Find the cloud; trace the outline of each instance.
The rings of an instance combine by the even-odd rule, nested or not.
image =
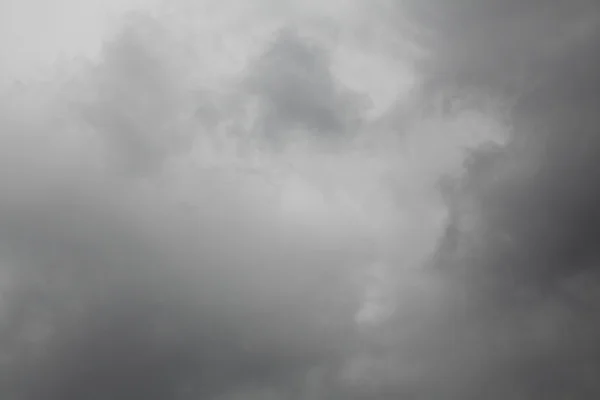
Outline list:
[[[105,45],[102,62],[98,65],[93,78],[96,91],[94,101],[86,111],[91,124],[98,130],[102,129],[104,140],[124,170],[142,174],[151,173],[160,168],[165,159],[190,144],[189,132],[182,132],[181,121],[191,113],[188,97],[192,94],[181,77],[186,75],[185,57],[178,54],[179,47],[167,33],[162,31],[160,24],[152,19],[138,16],[132,18],[117,36]]]
[[[558,2],[532,2],[509,2],[500,7],[490,2],[467,4],[433,2],[409,4],[408,8],[431,34],[429,43],[433,54],[427,63],[430,67],[425,90],[433,93],[450,87],[500,96],[509,101],[514,137],[509,153],[502,152],[494,154],[487,173],[482,173],[477,166],[471,167],[473,187],[482,202],[486,230],[501,236],[505,234],[518,249],[509,250],[505,245],[488,243],[495,255],[485,253],[484,258],[498,261],[491,270],[507,268],[520,279],[531,272],[535,277],[544,280],[544,274],[564,276],[570,268],[578,269],[577,265],[589,265],[592,245],[585,244],[593,237],[595,185],[589,178],[596,168],[593,153],[597,143],[592,137],[598,123],[592,110],[598,101],[595,47],[598,34],[598,8],[590,2],[576,2],[567,6]],[[521,254],[520,243],[526,243],[530,250]],[[496,178],[497,184],[490,185],[486,182]],[[482,164],[487,156],[481,154]]]
[[[398,11],[416,22],[422,43],[430,52],[423,62],[423,98],[433,102],[441,94],[443,105],[452,108],[451,93],[467,93],[477,98],[500,97],[508,107],[512,141],[506,148],[475,151],[465,176],[456,187],[455,205],[448,231],[435,264],[464,285],[468,307],[457,334],[422,336],[424,347],[448,349],[454,346],[463,373],[471,378],[448,378],[453,373],[447,364],[439,364],[441,375],[448,379],[448,386],[442,385],[443,399],[460,392],[457,398],[507,396],[544,397],[589,396],[597,391],[582,371],[598,369],[588,355],[596,346],[587,335],[596,331],[597,320],[591,316],[597,304],[579,285],[582,281],[597,282],[597,185],[595,181],[598,120],[592,111],[598,102],[597,75],[598,7],[592,2],[485,2],[404,2]],[[451,386],[464,380],[485,381],[489,393],[465,394],[477,388]],[[457,344],[466,336],[481,341],[482,346]],[[460,318],[451,307],[445,311],[456,324]],[[489,320],[484,314],[503,320],[500,326]],[[495,354],[496,338],[505,344]],[[423,353],[416,352],[418,360],[427,360]],[[508,387],[514,388],[516,393],[502,393]],[[437,376],[430,371],[417,376]],[[403,348],[396,342],[388,348]],[[419,341],[405,340],[416,347]],[[401,356],[389,356],[382,363]],[[441,321],[439,315],[429,321]],[[561,382],[558,388],[550,382]]]
[[[278,135],[285,135],[296,128],[315,132],[314,134],[321,137],[350,135],[361,118],[360,97],[357,93],[353,93],[338,82],[332,74],[327,52],[316,45],[312,45],[291,29],[285,29],[278,33],[271,46],[260,59],[249,84],[262,100],[264,111],[264,127],[266,135],[276,140]]]
[[[568,5],[558,2],[508,2],[500,6],[490,2],[428,2],[408,2],[398,10],[412,16],[422,31],[429,32],[427,41],[433,51],[430,66],[439,83],[482,86],[499,90],[506,90],[512,95],[520,94],[520,90],[527,90],[556,66],[559,59],[564,59],[567,51],[580,42],[591,40],[597,23],[597,10],[594,4],[582,0]]]
[[[3,272],[12,283],[4,294],[7,357],[12,357],[6,368],[15,378],[7,389],[31,399],[76,399],[88,396],[170,398],[179,394],[202,398],[313,395],[317,398],[404,389],[389,383],[395,381],[415,386],[428,396],[425,386],[471,354],[468,344],[461,345],[448,363],[427,349],[430,343],[442,354],[452,353],[451,317],[460,314],[460,291],[464,288],[424,268],[443,233],[449,208],[437,185],[443,177],[462,178],[469,153],[490,142],[505,143],[508,127],[494,109],[471,103],[428,109],[396,85],[397,54],[387,54],[391,37],[379,39],[370,21],[378,19],[376,10],[363,19],[349,2],[349,18],[331,19],[346,34],[339,37],[315,28],[314,15],[329,14],[315,6],[305,20],[254,6],[247,15],[233,1],[222,6],[200,3],[156,17],[131,15],[105,45],[100,58],[72,74],[44,82],[27,82],[6,94],[1,106],[0,241],[3,247]],[[356,38],[363,28],[372,33],[367,43],[378,43],[367,53],[380,68],[379,82],[394,82],[391,97],[403,100],[367,118],[361,100],[376,97],[374,79],[362,78],[364,86],[348,84],[343,65],[365,49],[365,42]],[[373,307],[384,300],[395,313],[368,325],[355,322],[371,290]],[[387,282],[369,284],[362,279],[373,265],[381,265]],[[192,23],[196,17],[221,29],[211,35]],[[409,353],[424,364],[416,371],[405,359]],[[280,146],[264,146],[264,135],[277,136]],[[459,332],[467,333],[476,322],[468,319]],[[452,374],[456,387],[470,378]],[[480,352],[478,360],[485,364],[488,353]],[[345,139],[327,143],[329,134]]]

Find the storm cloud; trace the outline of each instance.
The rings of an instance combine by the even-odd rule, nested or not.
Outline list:
[[[592,40],[596,32],[593,5],[576,1],[572,7],[518,3],[404,2],[402,7],[386,2],[230,2],[175,2],[120,15],[103,35],[97,55],[49,67],[43,76],[23,78],[3,89],[0,110],[0,237],[2,284],[3,397],[39,400],[98,398],[124,399],[349,398],[502,398],[521,395],[549,398],[560,393],[548,381],[562,382],[569,393],[596,393],[585,373],[597,367],[583,355],[593,350],[594,321],[573,313],[556,294],[546,298],[533,289],[543,281],[576,284],[577,299],[583,292],[570,265],[591,263],[595,228],[578,221],[594,222],[593,111],[595,75]],[[577,372],[566,372],[566,365],[575,359]]]

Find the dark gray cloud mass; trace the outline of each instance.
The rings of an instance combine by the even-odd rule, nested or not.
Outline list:
[[[596,247],[600,221],[597,210],[598,91],[600,10],[595,2],[410,0],[387,7],[339,6],[289,6],[293,13],[316,14],[337,33],[315,38],[313,21],[279,24],[246,58],[234,75],[235,56],[220,64],[208,48],[185,41],[186,24],[135,13],[105,44],[99,61],[83,66],[76,74],[13,86],[0,100],[0,397],[12,400],[149,399],[536,399],[593,398],[598,395],[598,344]],[[412,39],[426,56],[414,61],[418,83],[407,100],[399,101],[380,118],[368,119],[373,93],[356,88],[388,78],[368,76],[352,87],[339,72],[339,47],[349,46],[389,62],[403,52],[389,47],[404,31],[401,21],[411,22]],[[234,51],[236,41],[219,32],[207,42]],[[238,21],[245,45],[262,36]],[[448,107],[435,101],[440,97],[456,100]]]
[[[484,305],[490,299],[495,306],[485,312],[497,315],[500,301],[511,309],[528,307],[533,298],[545,299],[548,315],[555,315],[558,326],[544,328],[551,332],[559,328],[562,332],[540,349],[531,344],[521,357],[509,357],[504,372],[491,373],[488,388],[511,385],[526,398],[594,397],[597,389],[586,377],[587,371],[596,371],[597,346],[593,337],[598,328],[593,299],[598,275],[598,185],[597,181],[600,122],[597,117],[599,94],[598,78],[600,31],[600,9],[596,2],[511,1],[435,2],[405,2],[411,16],[422,23],[424,43],[433,50],[423,64],[426,74],[424,92],[435,95],[450,90],[460,93],[466,91],[506,99],[510,107],[513,140],[506,150],[475,153],[471,166],[456,196],[455,218],[439,251],[438,267],[471,281],[470,288],[481,288],[477,296]],[[514,311],[505,311],[504,327],[515,323]],[[536,317],[526,313],[531,321]]]
[[[453,2],[443,3],[425,2],[414,5],[414,12],[432,32],[430,42],[435,50],[429,61],[431,67],[427,85],[434,91],[446,87],[464,87],[490,94],[503,96],[511,102],[514,136],[512,155],[500,154],[509,163],[519,163],[522,167],[513,169],[504,183],[495,186],[485,194],[483,207],[490,207],[488,218],[493,230],[504,231],[518,247],[520,242],[530,249],[511,261],[502,259],[501,263],[516,265],[517,270],[539,269],[561,275],[562,270],[590,264],[595,256],[596,216],[595,205],[597,193],[595,181],[598,124],[596,114],[599,99],[598,74],[598,38],[600,34],[600,10],[594,2],[578,1],[570,3],[546,1],[525,2]],[[481,179],[490,179],[474,167]]]

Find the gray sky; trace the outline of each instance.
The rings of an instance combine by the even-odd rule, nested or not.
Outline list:
[[[535,153],[519,153],[513,139],[534,119],[552,114],[538,99],[572,74],[564,61],[572,51],[587,54],[589,41],[575,37],[593,22],[591,9],[569,10],[549,4],[544,14],[528,2],[500,9],[490,3],[425,2],[400,8],[388,1],[180,1],[167,3],[76,1],[45,2],[28,0],[0,2],[0,67],[3,72],[0,124],[0,235],[4,311],[2,337],[12,358],[7,367],[16,379],[1,388],[9,396],[22,390],[28,400],[72,400],[88,397],[167,399],[186,389],[193,398],[331,398],[337,395],[375,398],[384,392],[417,391],[417,398],[480,398],[480,384],[494,375],[494,387],[506,390],[513,378],[495,373],[505,360],[496,348],[499,337],[508,343],[510,363],[521,364],[521,357],[549,356],[551,345],[563,346],[559,338],[540,339],[541,326],[553,331],[567,317],[546,303],[527,304],[528,334],[519,334],[520,313],[509,311],[505,326],[463,306],[468,282],[428,268],[448,224],[449,206],[439,189],[440,179],[473,176],[465,163],[470,152],[492,143],[516,156],[515,173],[491,191],[518,195],[513,202],[486,202],[488,193],[476,186],[488,225],[533,243],[542,262],[551,244],[538,227],[525,228],[519,223],[544,200],[534,190],[512,190]],[[542,80],[509,118],[503,112],[514,103],[509,80],[539,75],[555,80]],[[558,109],[577,118],[566,91],[552,92]],[[452,107],[432,103],[428,95],[439,92],[455,99]],[[562,152],[555,158],[532,160],[547,167],[549,181]],[[484,265],[501,265],[505,255],[491,251]],[[484,249],[499,248],[479,226]]]

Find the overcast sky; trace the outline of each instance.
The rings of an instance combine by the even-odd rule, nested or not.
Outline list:
[[[535,361],[558,353],[563,358],[589,350],[592,324],[577,319],[578,353],[563,343],[572,337],[555,334],[571,315],[540,299],[503,313],[504,325],[463,302],[481,272],[510,264],[540,272],[554,259],[553,272],[570,263],[578,242],[586,255],[596,242],[587,239],[597,230],[566,224],[570,217],[593,218],[593,159],[582,157],[578,169],[555,169],[565,160],[579,160],[573,141],[560,141],[571,127],[565,121],[587,118],[581,136],[595,127],[590,111],[597,98],[586,86],[598,83],[594,68],[573,68],[571,63],[598,65],[591,56],[599,19],[591,2],[577,1],[570,8],[554,2],[465,2],[313,1],[142,1],[0,1],[0,239],[2,274],[3,339],[9,375],[0,395],[31,400],[212,398],[379,398],[407,394],[419,399],[505,398],[517,394],[537,397],[548,376],[564,376],[561,368],[539,373]],[[458,265],[432,265],[433,256],[458,217],[439,183],[475,181],[474,202],[480,205],[468,254]],[[468,165],[469,154],[492,145],[505,157],[489,172]],[[495,238],[503,235],[528,246],[515,247],[508,257]],[[511,373],[522,365],[534,369],[530,383]],[[556,175],[571,183],[585,175],[585,184],[554,185]],[[586,380],[569,385],[593,393]],[[526,174],[532,166],[542,171],[540,180]],[[539,146],[549,143],[555,152],[538,152]],[[565,199],[549,204],[547,198]]]

